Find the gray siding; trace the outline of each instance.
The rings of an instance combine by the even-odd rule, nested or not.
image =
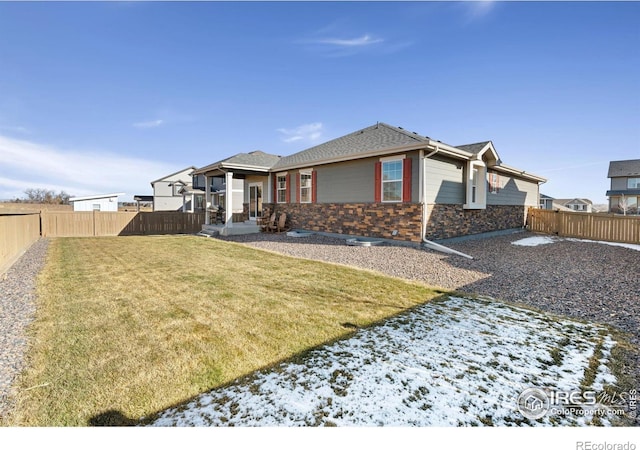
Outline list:
[[[626,190],[628,185],[628,178],[626,177],[613,177],[615,178],[611,178],[611,190]]]
[[[504,174],[499,173],[499,188],[498,193],[491,193],[487,182],[487,205],[512,205],[539,206],[539,202],[538,183],[527,181]]]
[[[365,203],[374,202],[374,184],[375,164],[378,158],[370,158],[361,160],[338,163],[327,165],[317,167],[317,199],[318,203],[336,203],[359,202]]]
[[[435,203],[442,204],[463,204],[465,200],[464,173],[464,162],[460,161],[452,160],[435,156],[426,160],[425,174],[427,189],[425,201],[431,204]]]
[[[375,201],[375,164],[381,159],[378,157],[357,160],[313,167],[317,172],[317,203],[370,203]],[[418,152],[408,152],[403,154],[412,160],[412,175],[411,179],[412,185],[412,202],[418,202],[419,194],[419,165]],[[292,186],[295,187],[295,177],[292,176]],[[290,199],[295,202],[295,196]]]

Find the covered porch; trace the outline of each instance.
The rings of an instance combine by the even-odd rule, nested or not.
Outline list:
[[[259,225],[262,218],[263,208],[263,202],[268,203],[272,197],[271,189],[272,183],[272,176],[269,172],[270,168],[280,157],[257,151],[248,154],[242,153],[227,159],[196,170],[193,176],[204,176],[204,193],[205,223],[203,227],[203,232],[225,235],[255,233],[260,231]]]

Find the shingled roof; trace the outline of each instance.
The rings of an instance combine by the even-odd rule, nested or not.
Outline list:
[[[378,123],[371,126],[286,157],[281,158],[273,168],[275,170],[282,168],[312,164],[319,161],[344,157],[355,157],[359,154],[367,152],[389,149],[427,142],[430,138],[383,123]]]
[[[219,168],[227,166],[240,166],[253,167],[267,170],[274,166],[279,161],[281,157],[276,155],[269,154],[261,151],[254,151],[249,153],[240,153],[198,169],[194,173],[199,174],[204,173]]]
[[[608,178],[619,177],[640,176],[640,158],[635,160],[631,160],[611,161],[609,167],[608,174]]]
[[[459,149],[470,153],[471,153],[475,155],[485,148],[487,144],[491,143],[491,141],[483,141],[485,142],[473,143],[475,144],[459,145],[455,147]]]

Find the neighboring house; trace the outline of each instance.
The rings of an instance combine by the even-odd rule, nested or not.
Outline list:
[[[111,194],[104,194],[87,196],[77,197],[71,197],[68,202],[72,203],[74,211],[85,211],[118,212],[118,197],[126,194],[122,193],[113,193]]]
[[[180,211],[190,209],[191,205],[185,205],[185,198],[182,191],[184,189],[188,190],[192,188],[192,173],[196,168],[191,166],[151,182],[153,190],[153,211]]]
[[[575,212],[585,212],[589,213],[593,212],[592,205],[593,207],[593,203],[591,200],[584,198],[577,198],[573,199],[553,199],[553,204],[552,209],[569,210]]]
[[[541,193],[540,196],[540,206],[539,204],[540,209],[545,209],[549,210],[553,209],[553,203],[554,199],[551,197]]]
[[[455,147],[384,123],[380,123],[286,157],[281,157],[260,152],[243,153],[196,170],[194,174],[204,175],[206,186],[210,177],[224,178],[226,186],[233,185],[234,197],[225,196],[226,224],[232,228],[231,211],[242,210],[244,220],[256,220],[268,211],[286,212],[289,217],[291,226],[297,229],[421,242],[423,238],[439,239],[497,230],[522,227],[525,223],[527,207],[539,207],[539,186],[546,179],[502,163],[491,141]],[[241,181],[242,189],[235,187],[237,181]],[[207,206],[212,195],[207,192]]]
[[[608,176],[611,180],[610,190],[606,191],[606,195],[609,199],[609,211],[615,213],[636,214],[640,214],[639,206],[640,204],[640,159],[633,160],[611,161],[609,167]]]

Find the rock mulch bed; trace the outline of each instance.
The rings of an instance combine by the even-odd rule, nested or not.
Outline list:
[[[35,282],[37,275],[44,265],[48,244],[48,239],[41,239],[30,247],[27,251],[4,275],[0,275],[0,421],[11,407],[10,399],[11,388],[13,383],[24,367],[24,355],[27,348],[27,341],[25,335],[26,328],[35,316]]]

